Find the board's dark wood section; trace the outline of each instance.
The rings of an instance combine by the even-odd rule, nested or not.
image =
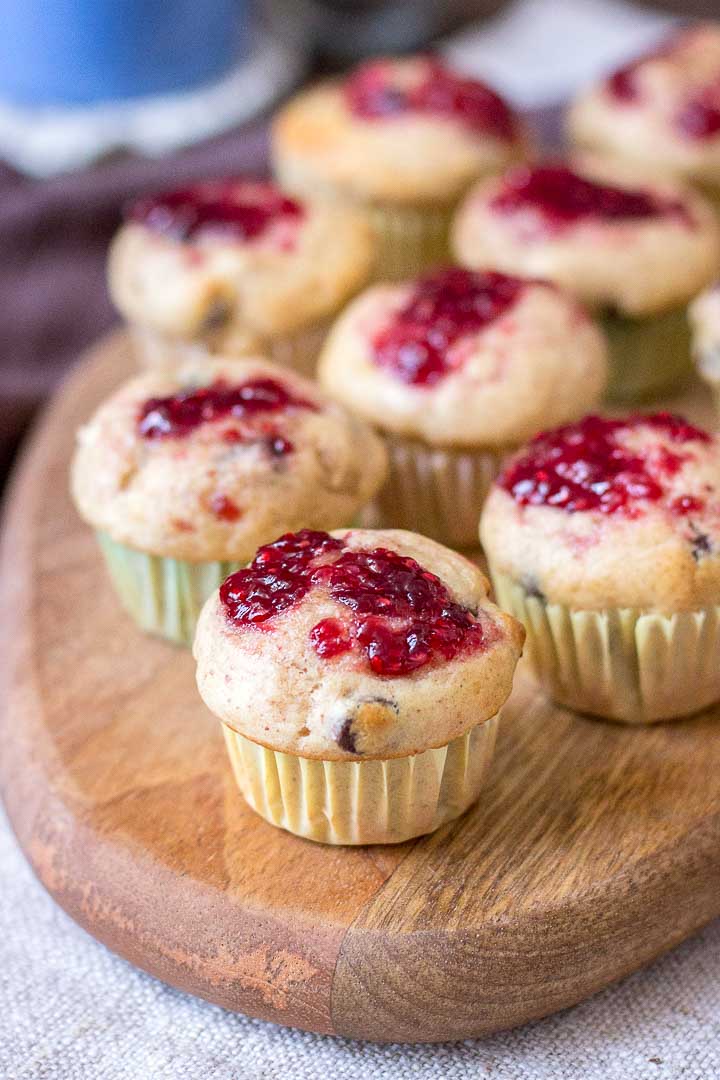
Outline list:
[[[713,713],[673,725],[635,730],[582,718],[548,704],[522,670],[507,712],[487,793],[478,808],[433,836],[395,848],[337,849],[321,847],[276,831],[247,809],[234,785],[217,726],[197,698],[189,654],[139,634],[117,606],[90,535],[76,518],[67,495],[67,470],[75,428],[130,367],[126,341],[118,336],[103,343],[78,369],[34,433],[9,494],[2,555],[0,645],[4,687],[1,775],[4,798],[19,841],[44,885],[73,917],[110,948],[172,984],[239,1011],[312,1030],[376,1039],[442,1040],[497,1030],[575,1003],[669,948],[720,911],[720,717]],[[709,420],[707,400],[696,390],[684,404],[696,419]]]

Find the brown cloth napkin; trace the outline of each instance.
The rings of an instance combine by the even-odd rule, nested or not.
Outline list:
[[[19,437],[38,405],[46,398],[79,354],[117,320],[105,289],[104,266],[108,244],[121,219],[122,206],[142,192],[183,183],[212,174],[244,172],[256,174],[265,169],[267,142],[265,123],[256,122],[177,154],[159,159],[143,159],[126,155],[105,161],[86,170],[47,181],[29,180],[0,162],[0,482]]]

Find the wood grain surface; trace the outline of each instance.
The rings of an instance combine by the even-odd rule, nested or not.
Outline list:
[[[303,1028],[377,1040],[420,1041],[454,1039],[495,1031],[573,1004],[652,959],[720,912],[720,727],[715,713],[674,724],[636,730],[580,717],[547,703],[522,666],[505,716],[487,790],[478,807],[434,835],[396,847],[352,849],[322,847],[275,830],[252,812],[237,793],[218,728],[195,692],[192,660],[186,652],[141,635],[118,607],[90,533],[77,519],[67,494],[67,469],[76,426],[131,367],[125,338],[116,335],[82,362],[33,435],[9,494],[2,555],[0,644],[3,684],[1,783],[15,833],[41,881],[68,913],[107,946],[161,979],[231,1009]],[[681,404],[695,419],[709,420],[708,403],[697,389]]]

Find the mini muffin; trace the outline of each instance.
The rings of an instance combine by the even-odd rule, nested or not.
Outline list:
[[[713,392],[716,408],[720,413],[720,283],[716,282],[693,301],[689,312],[693,335],[693,355],[698,372],[710,387]]]
[[[708,201],[672,182],[637,188],[624,179],[611,182],[588,168],[552,163],[512,169],[502,177],[481,183],[471,191],[458,214],[453,231],[454,250],[461,264],[475,268],[492,268],[546,278],[568,289],[598,314],[609,339],[611,368],[609,395],[613,400],[626,401],[659,395],[677,388],[691,373],[689,331],[686,312],[687,302],[713,279],[720,265],[720,226]]]
[[[504,456],[548,424],[576,419],[598,402],[607,380],[605,340],[576,301],[551,284],[496,273],[447,269],[407,283],[371,286],[348,307],[331,330],[320,359],[318,376],[328,393],[374,425],[385,436],[390,456],[390,475],[378,501],[383,524],[415,529],[454,546],[477,546],[477,525],[482,502]]]
[[[147,365],[174,365],[189,358],[193,361],[215,354],[226,356],[261,353],[278,362],[311,373],[327,321],[368,278],[374,257],[374,242],[369,221],[358,211],[290,197],[268,182],[237,178],[204,181],[188,188],[147,197],[134,204],[112,245],[109,260],[109,288],[116,306],[135,331],[141,361]]]
[[[638,725],[694,713],[720,700],[720,446],[717,439],[669,412],[610,419],[590,416],[579,423],[540,434],[505,469],[487,499],[481,521],[481,536],[499,603],[523,621],[528,633],[528,654],[540,681],[557,701],[578,710]]]
[[[102,404],[87,425],[80,429],[72,471],[72,491],[79,513],[95,529],[112,578],[123,603],[142,628],[181,643],[191,643],[198,614],[206,598],[230,572],[251,559],[258,545],[291,528],[329,528],[351,523],[359,510],[373,497],[385,478],[386,454],[379,438],[365,425],[325,398],[313,384],[264,360],[208,361],[183,375],[166,371],[148,372],[125,383]]]
[[[631,162],[651,181],[663,173],[701,185],[715,198],[720,198],[720,23],[704,23],[680,30],[667,37],[657,48],[624,66],[602,81],[581,94],[568,113],[569,137],[577,144],[610,158]]]
[[[251,807],[273,824],[310,839],[333,844],[393,843],[426,833],[461,814],[478,797],[493,750],[499,710],[509,695],[524,636],[522,626],[488,601],[488,580],[471,562],[428,539],[405,531],[354,529],[329,533],[308,530],[286,535],[259,550],[249,567],[230,576],[207,602],[201,614],[194,646],[199,694],[221,722],[238,784]]]
[[[360,205],[371,215],[379,241],[377,277],[400,279],[447,260],[447,233],[453,207],[472,181],[499,170],[526,150],[527,137],[523,126],[504,101],[483,83],[461,76],[431,56],[375,59],[358,67],[345,80],[321,84],[296,96],[277,116],[272,131],[272,155],[276,174],[288,189],[302,194],[323,194],[343,204]]]

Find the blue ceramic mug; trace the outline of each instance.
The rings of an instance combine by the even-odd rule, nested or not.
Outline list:
[[[247,40],[248,0],[0,0],[0,99],[26,105],[82,104],[169,92],[195,87],[220,77],[242,53]]]

